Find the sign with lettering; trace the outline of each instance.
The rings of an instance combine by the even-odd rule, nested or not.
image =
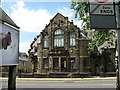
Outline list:
[[[90,13],[93,14],[107,15],[114,15],[114,11],[115,13],[114,9],[114,5],[110,4],[112,5],[90,5]]]
[[[90,14],[94,14],[107,15],[114,15],[115,13],[114,8],[115,10],[115,5],[113,4],[113,0],[92,0],[90,3]]]
[[[118,0],[90,0],[90,3],[95,4],[114,4],[112,3],[117,1]]]
[[[119,16],[120,15],[116,13],[118,12],[119,14],[119,9],[115,8],[118,7],[117,0],[90,0],[90,7],[89,5],[90,9],[90,28],[93,29],[114,29],[119,28],[117,24],[118,23],[119,25],[118,21],[119,23],[119,20],[115,18]]]

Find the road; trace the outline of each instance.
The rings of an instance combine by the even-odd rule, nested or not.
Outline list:
[[[39,79],[17,79],[16,87],[19,88],[112,88],[110,89],[109,90],[113,89],[111,90],[115,90],[115,88],[116,80],[114,79],[68,79],[62,80],[64,79],[60,80],[47,80],[41,79],[43,80]],[[3,88],[7,88],[7,79],[3,79],[2,82]]]

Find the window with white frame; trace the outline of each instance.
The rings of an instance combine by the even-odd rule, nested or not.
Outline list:
[[[75,32],[70,32],[70,46],[75,46]]]
[[[48,36],[45,36],[44,39],[44,48],[47,48],[48,46]]]
[[[59,29],[55,31],[54,34],[54,47],[63,47],[64,45],[64,34],[63,30]]]

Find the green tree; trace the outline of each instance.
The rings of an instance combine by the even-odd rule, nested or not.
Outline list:
[[[83,24],[82,22],[82,29],[85,30],[90,30],[90,24],[89,9],[89,3],[87,2],[77,2],[77,0],[72,0],[71,5],[71,9],[74,9],[75,11],[75,18],[79,18],[77,19],[82,20]],[[113,38],[115,38],[115,33],[111,33],[110,30],[111,29],[97,29],[93,32],[92,36],[93,40],[91,42],[88,46],[89,51],[92,52],[93,52],[95,47],[99,47],[100,46],[106,41],[107,41],[111,44],[113,44]]]

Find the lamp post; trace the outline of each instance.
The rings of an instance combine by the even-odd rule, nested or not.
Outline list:
[[[118,39],[118,46],[117,44],[118,48],[118,60],[116,74],[117,72],[117,88],[116,86],[117,90],[120,90],[120,28],[117,33]]]
[[[117,68],[116,73],[117,79],[117,83],[116,87],[117,85],[116,90],[120,90],[120,1],[116,3],[118,4],[115,6],[116,10],[116,16],[117,28],[118,28],[117,31],[117,43],[118,57]]]

